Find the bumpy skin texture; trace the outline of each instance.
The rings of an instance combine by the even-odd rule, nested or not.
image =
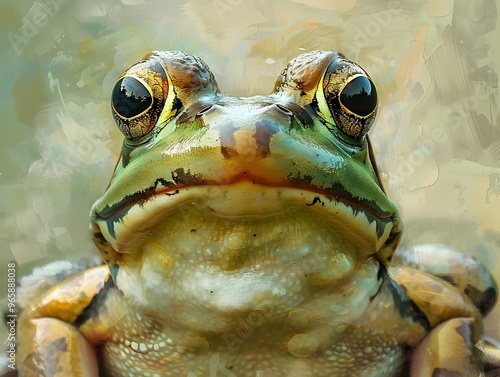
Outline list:
[[[497,350],[482,341],[482,318],[496,301],[496,286],[488,272],[476,261],[441,245],[425,245],[402,251],[392,259],[402,230],[397,209],[383,192],[366,134],[377,114],[376,89],[364,70],[335,51],[316,51],[301,55],[287,65],[269,96],[237,98],[221,94],[210,70],[200,59],[181,52],[156,51],[122,74],[113,92],[112,113],[125,136],[122,155],[106,193],[94,205],[91,212],[91,232],[105,264],[74,273],[25,306],[20,325],[19,360],[21,376],[205,376],[469,376],[480,375],[485,357],[490,364],[498,363]]]

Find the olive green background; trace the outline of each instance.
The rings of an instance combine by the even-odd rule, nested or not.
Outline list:
[[[382,177],[389,195],[400,207],[406,227],[403,243],[443,242],[475,255],[500,277],[500,123],[497,73],[500,69],[498,2],[491,0],[376,1],[370,0],[213,0],[173,1],[149,0],[43,0],[7,1],[0,1],[0,113],[1,117],[0,156],[0,279],[4,279],[8,261],[17,261],[19,277],[33,268],[58,259],[72,259],[96,253],[88,234],[88,213],[91,205],[104,191],[119,153],[121,137],[112,120],[109,108],[110,91],[122,71],[152,49],[178,49],[200,56],[211,67],[223,92],[240,96],[269,93],[279,73],[289,60],[302,52],[317,49],[337,49],[368,70],[378,88],[380,107],[378,119],[371,133]],[[488,321],[488,333],[500,339],[499,310]],[[0,305],[5,306],[6,282],[0,281]]]

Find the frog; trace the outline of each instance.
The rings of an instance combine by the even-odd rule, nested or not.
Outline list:
[[[366,71],[337,50],[303,52],[285,66],[269,95],[239,97],[223,94],[207,64],[197,57],[181,51],[153,51],[122,73],[111,93],[111,114],[124,137],[121,154],[108,187],[90,210],[90,234],[100,254],[100,261],[66,274],[52,286],[38,292],[25,304],[19,320],[18,369],[21,376],[185,376],[189,377],[360,376],[478,376],[500,363],[499,350],[484,335],[483,317],[492,309],[498,295],[495,280],[485,267],[474,258],[441,244],[425,244],[399,249],[402,225],[398,208],[385,192],[368,133],[374,124],[379,105],[376,86]]]

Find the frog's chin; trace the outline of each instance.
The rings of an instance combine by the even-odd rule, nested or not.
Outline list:
[[[239,314],[257,311],[283,315],[305,301],[314,292],[334,292],[342,296],[346,288],[363,279],[356,275],[368,265],[378,266],[373,257],[388,238],[392,227],[391,221],[375,220],[364,212],[350,207],[343,202],[321,196],[316,193],[289,188],[264,186],[245,182],[223,186],[200,186],[182,189],[174,195],[159,195],[144,203],[131,207],[122,221],[114,224],[116,239],[106,234],[107,224],[100,225],[105,238],[110,240],[120,259],[111,263],[116,285],[134,303],[152,312],[164,311],[189,321],[195,312],[202,312],[216,321],[217,315],[233,317]],[[369,281],[376,285],[377,268],[370,268]]]
[[[358,264],[346,254],[339,252],[331,258],[336,262],[320,261],[306,265],[272,263],[246,267],[233,271],[226,271],[206,264],[176,262],[167,274],[156,258],[152,256],[143,258],[140,265],[131,265],[120,268],[116,277],[116,284],[131,304],[139,311],[148,315],[165,324],[174,324],[179,329],[185,329],[200,333],[230,333],[242,325],[259,326],[271,326],[279,321],[302,322],[301,313],[316,321],[325,322],[334,327],[350,323],[352,318],[359,318],[378,291],[381,281],[377,278],[380,266],[374,258],[369,258]],[[322,280],[322,288],[313,285]],[[338,270],[326,271],[334,266]],[[329,282],[325,285],[327,274]]]

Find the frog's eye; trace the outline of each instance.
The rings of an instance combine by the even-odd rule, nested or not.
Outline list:
[[[352,114],[364,117],[369,115],[377,108],[377,95],[375,87],[369,78],[365,76],[356,76],[345,85],[340,94],[340,103],[346,111],[350,111]]]
[[[356,140],[362,139],[369,130],[373,123],[376,115],[377,107],[377,94],[375,86],[364,70],[356,64],[347,60],[338,55],[329,65],[324,75],[322,87],[328,109],[338,129],[345,135]]]
[[[122,133],[130,140],[136,140],[148,135],[155,125],[163,109],[168,92],[169,86],[165,70],[159,62],[151,56],[148,60],[144,60],[129,68],[120,78],[115,85],[112,94],[112,113],[117,124]]]

